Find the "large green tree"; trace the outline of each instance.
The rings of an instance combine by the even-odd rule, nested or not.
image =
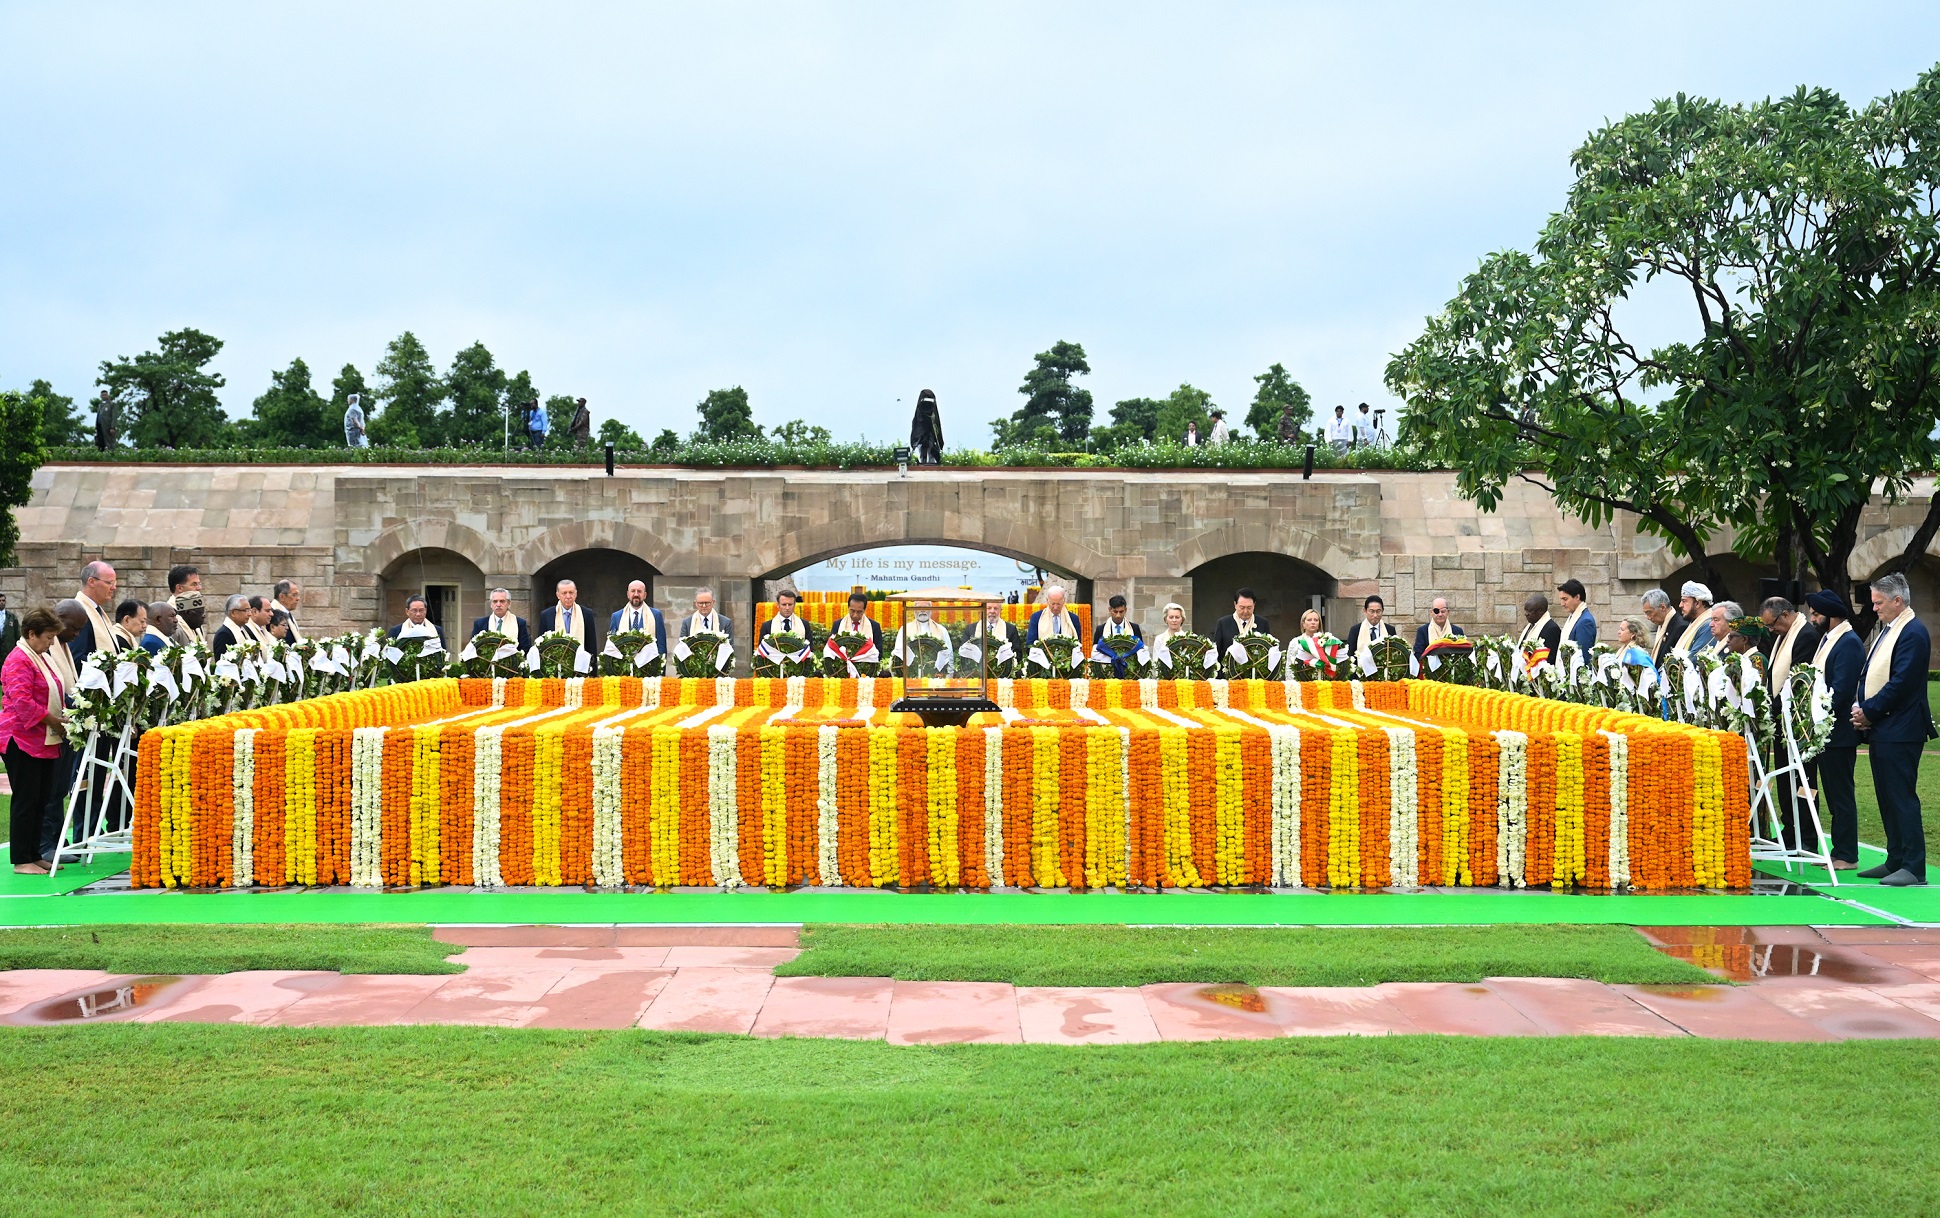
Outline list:
[[[1050,350],[1038,353],[1018,392],[1026,397],[1026,404],[1007,418],[992,423],[998,447],[1045,442],[1046,438],[1081,446],[1090,432],[1094,404],[1090,391],[1072,385],[1072,377],[1091,373],[1082,345],[1060,340]]]
[[[702,423],[695,433],[695,440],[717,442],[761,437],[763,429],[753,422],[749,397],[744,387],[738,386],[710,391],[697,405],[697,412],[701,415]]]
[[[205,369],[223,347],[222,341],[192,328],[162,334],[154,351],[102,362],[96,384],[109,390],[119,403],[117,430],[139,446],[186,448],[213,446],[230,437],[229,424],[216,392],[226,384],[224,378]]]
[[[287,370],[271,373],[272,386],[254,401],[246,432],[251,441],[262,446],[315,448],[342,446],[341,414],[331,414],[330,405],[313,387],[311,372],[304,360],[296,357]]]
[[[1821,88],[1744,106],[1680,96],[1594,132],[1572,158],[1576,181],[1530,252],[1491,254],[1423,334],[1390,362],[1386,383],[1408,403],[1400,438],[1455,467],[1461,493],[1492,508],[1511,477],[1549,489],[1564,508],[1593,525],[1627,512],[1696,563],[1721,596],[1728,584],[1708,555],[1713,539],[1729,531],[1739,551],[1773,557],[1782,577],[1805,569],[1826,588],[1850,589],[1858,523],[1876,484],[1895,497],[1936,460],[1931,433],[1940,414],[1940,246],[1934,207],[1940,180],[1940,72],[1928,71],[1913,88],[1856,110]],[[1940,495],[1925,520],[1892,567],[1915,562],[1940,526]]]
[[[16,391],[0,391],[0,566],[14,566],[14,550],[20,536],[14,512],[30,500],[32,476],[44,459],[43,437],[46,425],[46,404],[44,398]]]
[[[1159,406],[1155,437],[1176,442],[1183,440],[1189,423],[1196,425],[1199,442],[1204,443],[1210,431],[1209,411],[1215,406],[1210,393],[1184,382]]]
[[[443,435],[445,444],[500,444],[503,437],[503,397],[508,385],[508,377],[482,342],[475,342],[457,353],[444,379],[446,395],[449,405]]]
[[[45,410],[42,434],[46,446],[80,445],[90,442],[92,435],[92,422],[83,417],[75,407],[73,397],[56,394],[50,382],[37,378],[31,384],[26,396],[41,402]]]
[[[1265,372],[1253,378],[1259,386],[1245,421],[1260,440],[1279,441],[1283,417],[1287,418],[1294,433],[1304,431],[1312,416],[1310,395],[1298,382],[1293,380],[1282,364],[1276,362]]]
[[[383,408],[370,419],[369,434],[374,444],[408,447],[437,447],[445,443],[447,417],[441,410],[447,389],[437,376],[427,350],[412,332],[406,331],[388,345],[384,356],[374,370],[380,381],[375,394]],[[365,402],[367,417],[371,415],[369,401]]]

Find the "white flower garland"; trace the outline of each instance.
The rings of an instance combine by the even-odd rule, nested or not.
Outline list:
[[[1358,680],[1353,680],[1349,682],[1353,709],[1357,711],[1366,712],[1367,708],[1365,701],[1363,683]]]
[[[1497,860],[1500,886],[1519,888],[1526,887],[1527,809],[1526,760],[1528,736],[1512,729],[1493,732],[1499,745]]]
[[[1140,709],[1148,711],[1158,708],[1158,680],[1154,678],[1142,678],[1138,680],[1139,702]]]
[[[727,889],[742,887],[745,882],[739,870],[738,811],[736,776],[736,731],[732,726],[716,725],[707,729],[709,767],[710,859],[713,879],[717,886]]]
[[[1222,678],[1213,678],[1208,683],[1215,708],[1224,713],[1230,709],[1230,683],[1228,679]]]
[[[1081,712],[1087,709],[1091,682],[1088,678],[1080,677],[1074,677],[1068,682],[1069,690],[1070,706],[1073,711]]]
[[[562,710],[571,711],[582,709],[583,703],[585,677],[574,677],[566,679],[561,707]]]
[[[1385,728],[1389,743],[1391,796],[1390,805],[1390,858],[1392,882],[1397,886],[1407,888],[1419,887],[1418,763],[1414,730],[1406,728]]]
[[[1628,737],[1622,734],[1605,730],[1600,732],[1609,743],[1610,813],[1609,875],[1612,888],[1627,887],[1631,879],[1628,839]]]
[[[1290,725],[1273,724],[1267,727],[1272,753],[1272,807],[1270,884],[1277,887],[1296,887],[1301,885],[1301,767],[1300,762],[1301,734],[1298,728]]]
[[[736,705],[736,687],[734,678],[730,676],[715,677],[715,701],[717,705],[731,708]]]
[[[621,762],[623,729],[615,726],[601,726],[594,730],[592,743],[593,807],[591,872],[594,884],[605,889],[623,887],[625,883],[621,806]]]
[[[234,822],[232,841],[232,882],[237,888],[254,886],[253,842],[254,820],[253,789],[255,771],[254,754],[257,729],[247,728],[236,731],[234,739],[233,790]]]
[[[996,695],[995,700],[1001,711],[1015,711],[1014,688],[1014,681],[1010,678],[999,678],[996,682]]]
[[[507,678],[495,675],[492,679],[492,697],[491,708],[495,710],[504,708],[505,703]]]
[[[875,678],[861,675],[857,680],[857,704],[854,717],[865,722],[872,718],[875,712]]]
[[[500,857],[500,795],[503,725],[480,727],[475,736],[473,791],[473,868],[475,885],[482,888],[504,887]]]
[[[832,725],[825,725],[817,728],[818,782],[817,861],[820,883],[826,886],[839,886],[845,883],[840,871],[838,847],[839,823],[837,801],[837,747],[840,729]]]
[[[662,697],[662,678],[643,678],[642,683],[642,699],[640,705],[641,711],[654,711],[660,709]]]
[[[1003,886],[1005,878],[1004,867],[1005,849],[1003,835],[1002,799],[1003,733],[1001,727],[985,727],[985,747],[984,822],[985,868],[989,887],[993,890]]]
[[[383,882],[381,850],[382,840],[382,767],[385,727],[360,727],[352,731],[352,799],[350,858],[351,884],[358,887],[381,887]]]

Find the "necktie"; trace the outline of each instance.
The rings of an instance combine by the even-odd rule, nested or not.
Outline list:
[[[711,614],[704,616],[703,627],[704,631],[712,632],[714,628]]]
[[[570,608],[564,612],[564,622],[563,629],[565,633],[572,633],[572,622]]]
[[[642,616],[640,610],[636,608],[633,615],[632,629],[637,632],[643,629]]]

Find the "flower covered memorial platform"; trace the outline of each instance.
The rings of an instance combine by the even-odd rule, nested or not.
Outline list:
[[[885,679],[438,679],[341,694],[149,730],[140,741],[131,879],[136,887],[579,885],[614,888],[847,886],[898,889],[1525,886],[1651,891],[1750,887],[1746,760],[1743,737],[1603,709],[1433,682],[1005,681],[993,686],[1001,710],[954,729],[888,711],[902,683]]]

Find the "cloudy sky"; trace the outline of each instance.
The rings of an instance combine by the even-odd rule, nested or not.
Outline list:
[[[1581,5],[641,4],[40,5],[0,0],[0,387],[46,376],[64,393],[87,394],[101,359],[145,350],[162,331],[191,325],[221,337],[230,413],[245,413],[274,370],[301,355],[325,382],[347,360],[369,373],[389,338],[413,329],[441,365],[476,339],[548,393],[568,392],[642,430],[690,429],[708,388],[746,385],[761,423],[804,417],[846,438],[904,435],[917,389],[937,390],[951,444],[988,444],[988,420],[1013,410],[1032,354],[1063,338],[1085,345],[1099,407],[1193,382],[1230,406],[1250,400],[1253,375],[1279,360],[1325,405],[1386,400],[1381,370],[1488,250],[1527,245],[1568,184],[1568,153],[1593,126],[1680,91],[1743,101],[1818,83],[1859,101],[1909,84],[1940,55],[1932,4]]]

